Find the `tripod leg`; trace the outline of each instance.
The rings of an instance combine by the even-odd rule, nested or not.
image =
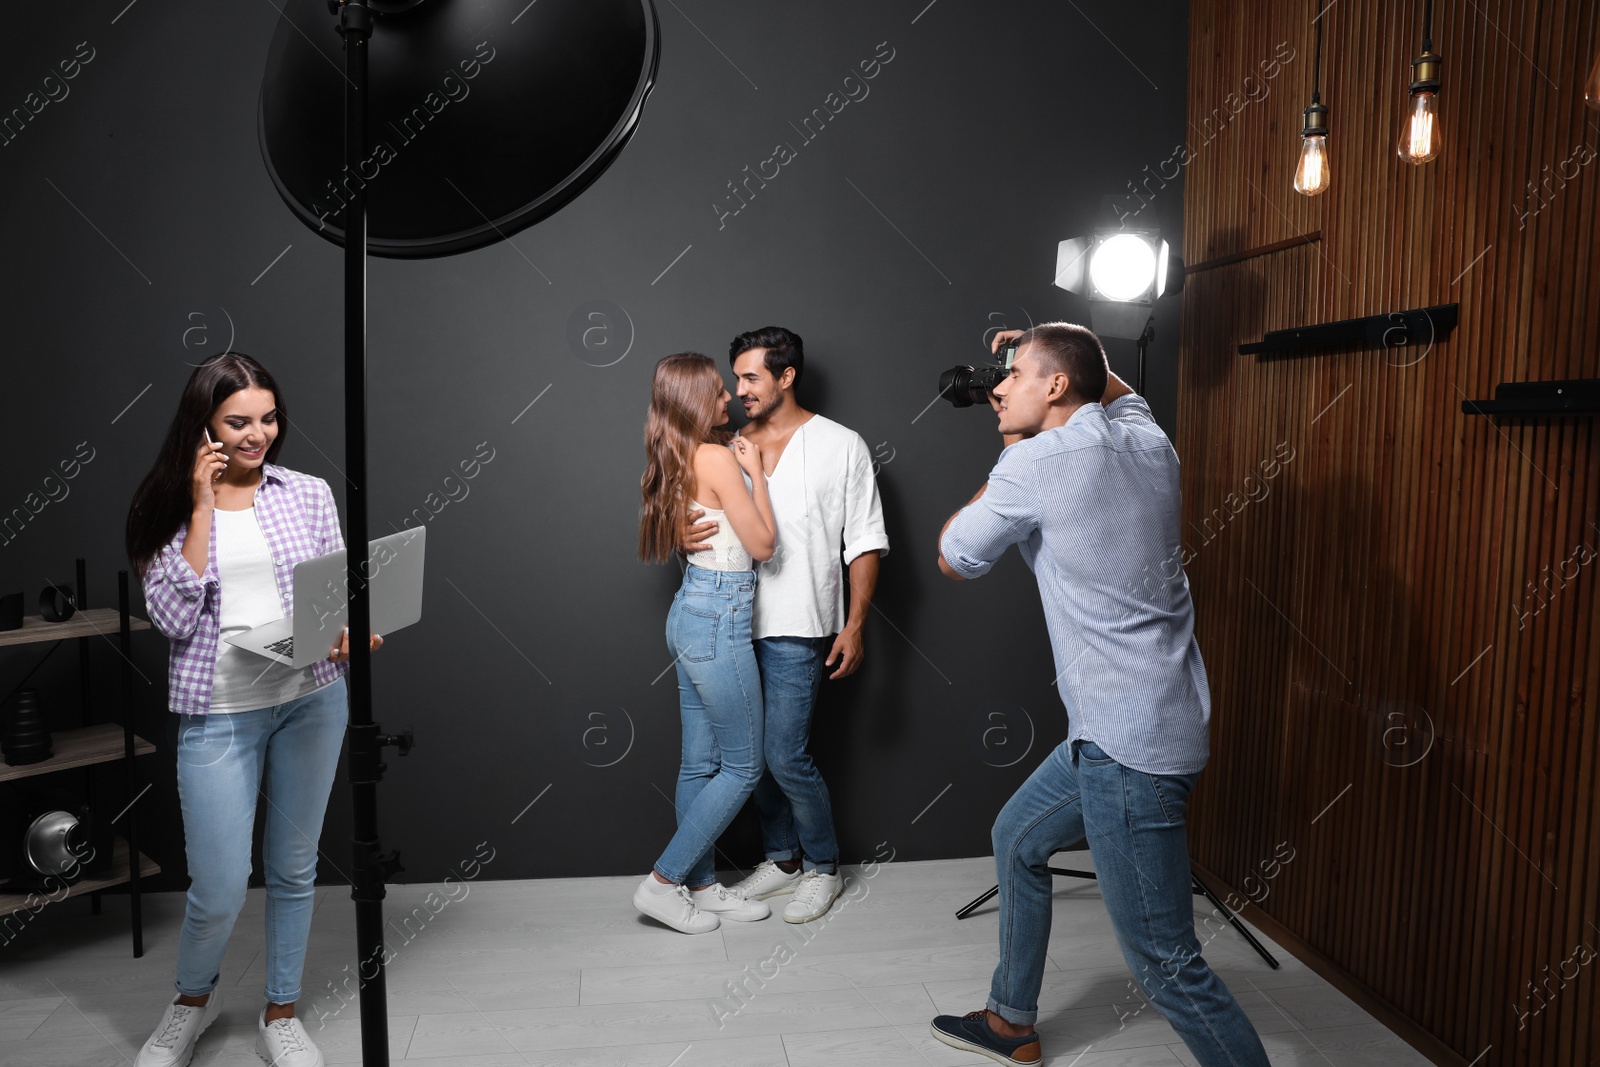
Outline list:
[[[957,921],[969,916],[972,912],[997,895],[999,890],[998,884],[956,912]]]
[[[1229,923],[1233,925],[1269,966],[1274,969],[1279,969],[1281,965],[1264,947],[1252,933],[1237,917],[1212,891],[1201,879],[1191,871],[1191,875],[1196,891],[1204,895],[1224,916]]]

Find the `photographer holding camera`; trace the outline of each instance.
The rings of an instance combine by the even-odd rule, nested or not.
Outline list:
[[[981,578],[1013,543],[1038,582],[1054,654],[1058,688],[1069,715],[1068,735],[1003,807],[992,831],[999,887],[1000,954],[986,1010],[934,1019],[931,1033],[942,1042],[1009,1064],[1037,1064],[1042,1058],[1035,1026],[1051,921],[1051,854],[1088,843],[1119,946],[1142,991],[1175,1028],[1203,1067],[1268,1063],[1260,1039],[1230,992],[1202,958],[1196,937],[1185,820],[1189,795],[1208,757],[1209,694],[1205,670],[1193,633],[1193,608],[1179,558],[1180,499],[1178,458],[1143,400],[1111,372],[1098,337],[1080,325],[1053,323],[997,335],[993,348],[1015,338],[1017,351],[991,395],[1006,446],[984,487],[941,530],[939,568],[953,580]]]

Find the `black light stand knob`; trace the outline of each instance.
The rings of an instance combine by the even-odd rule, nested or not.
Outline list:
[[[381,873],[383,882],[392,881],[395,875],[405,870],[400,860],[401,851],[397,849],[390,852],[380,853],[375,857],[377,866]]]
[[[380,735],[377,740],[380,747],[392,746],[397,748],[397,754],[402,757],[407,756],[414,746],[414,734],[411,728],[403,728],[399,734],[393,735]]]

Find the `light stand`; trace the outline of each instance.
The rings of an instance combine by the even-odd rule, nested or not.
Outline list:
[[[401,869],[397,853],[380,853],[377,799],[385,746],[408,753],[412,737],[383,735],[374,720],[366,562],[369,557],[366,427],[367,254],[426,259],[480,248],[507,238],[571,202],[609,167],[636,130],[659,61],[659,26],[652,0],[452,0],[274,0],[281,19],[269,51],[258,112],[258,133],[268,173],[290,211],[322,238],[343,246],[347,590],[350,634],[348,766],[353,802],[351,895],[356,907],[362,1058],[367,1067],[388,1067],[384,921],[385,882]],[[344,62],[339,64],[325,35],[324,6],[336,15]],[[344,82],[342,117],[332,109],[335,76]],[[373,46],[380,46],[373,94]]]
[[[1153,316],[1146,323],[1136,341],[1137,351],[1136,392],[1140,397],[1144,397],[1146,362],[1148,345],[1154,340],[1155,334]]]
[[[1203,895],[1219,910],[1227,922],[1233,926],[1272,969],[1279,969],[1281,965],[1240,920],[1237,916],[1191,869],[1192,893]],[[957,920],[965,919],[978,908],[998,894],[999,889],[997,885],[956,911]],[[1051,875],[1097,880],[1096,873],[1051,867],[1046,868]]]
[[[372,712],[370,604],[363,573],[368,557],[366,434],[366,259],[367,251],[366,186],[358,184],[344,211],[345,454],[348,486],[346,503],[347,587],[350,641],[348,767],[353,803],[353,881],[351,894],[356,910],[362,1061],[367,1067],[389,1067],[383,906],[386,879],[399,871],[398,854],[380,855],[376,788],[384,768],[379,756],[385,743],[403,743],[397,738],[380,736]],[[344,0],[338,11],[345,58],[345,163],[352,171],[367,156],[368,49],[374,17],[365,0]],[[411,747],[407,738],[401,754]]]

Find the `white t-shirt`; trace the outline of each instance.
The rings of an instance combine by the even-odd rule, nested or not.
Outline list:
[[[283,617],[273,557],[253,507],[236,511],[214,509],[217,572],[219,579],[219,642],[210,711],[214,713],[238,712],[274,706],[305,696],[319,688],[311,666],[298,670],[227,643],[227,637]]]
[[[869,451],[860,434],[816,414],[794,432],[767,483],[778,531],[776,552],[771,560],[759,564],[752,637],[823,637],[839,633],[845,622],[844,567],[868,550],[886,554],[889,548]]]

